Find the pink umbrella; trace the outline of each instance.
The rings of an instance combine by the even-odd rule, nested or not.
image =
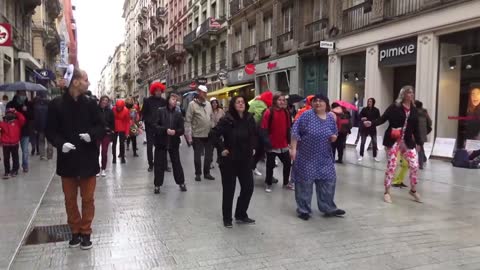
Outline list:
[[[348,102],[340,100],[338,100],[334,102],[337,103],[341,106],[347,108],[345,109],[351,110],[358,111],[358,108],[354,105]]]

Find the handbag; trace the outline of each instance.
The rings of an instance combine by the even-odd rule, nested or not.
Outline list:
[[[390,132],[390,136],[393,140],[397,140],[401,138],[401,136],[402,128],[392,128]]]

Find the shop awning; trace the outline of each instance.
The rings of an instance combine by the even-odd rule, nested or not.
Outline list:
[[[242,88],[246,86],[253,85],[251,84],[245,84],[241,85],[238,85],[229,87],[225,87],[223,88],[207,94],[208,97],[215,96],[216,96],[230,92],[234,90],[236,90]]]

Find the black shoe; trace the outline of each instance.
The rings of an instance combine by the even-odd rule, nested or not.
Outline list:
[[[341,217],[345,215],[347,213],[343,210],[341,209],[338,209],[334,210],[335,211],[329,213],[325,213],[325,217]]]
[[[126,162],[125,158],[122,158],[121,160],[121,164],[125,164]]]
[[[224,221],[223,224],[224,222],[224,227],[227,228],[233,228],[233,226],[232,221]]]
[[[187,190],[186,185],[185,184],[181,184],[180,186],[179,184],[180,189],[182,192],[186,192]]]
[[[69,247],[73,248],[76,247],[80,246],[80,245],[82,241],[82,239],[81,234],[77,233],[78,234],[72,234],[72,237],[70,241],[69,242]]]
[[[195,177],[195,181],[200,182],[201,180],[201,176],[200,175],[196,175]]]
[[[159,194],[160,192],[160,186],[158,186],[154,188],[154,194]]]
[[[207,174],[203,176],[205,177],[204,178],[207,180],[215,180],[215,179],[211,174]]]
[[[139,157],[139,155],[135,152],[134,151],[133,157]]]
[[[255,224],[255,220],[251,219],[247,217],[246,218],[238,219],[236,217],[236,222],[240,224],[251,224],[251,225]]]
[[[121,158],[121,155],[119,153],[118,158]]]
[[[90,235],[83,234],[81,237],[82,239],[80,246],[80,249],[84,250],[88,250],[92,248],[93,247],[93,243],[90,240]]]
[[[24,173],[28,173],[29,172],[28,168],[24,168],[23,171]]]
[[[342,164],[343,164],[343,161],[341,160],[336,160],[335,163]]]
[[[18,176],[18,171],[14,171],[11,173],[11,177],[15,177]]]
[[[400,185],[401,188],[406,188],[409,186],[407,185],[406,185],[402,182]]]
[[[148,169],[147,170],[148,172],[152,172],[154,168],[153,165],[149,165]]]
[[[277,178],[273,177],[272,178],[272,183],[278,183],[279,182]]]
[[[310,216],[308,213],[302,213],[298,214],[298,217],[301,219],[306,221],[309,220]]]
[[[173,170],[171,168],[167,166],[165,170],[166,172],[170,172]]]
[[[112,164],[116,164],[116,158],[113,158],[112,163]]]

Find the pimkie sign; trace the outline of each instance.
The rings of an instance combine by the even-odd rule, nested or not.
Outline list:
[[[13,46],[12,45],[12,28],[10,24],[2,23],[0,23],[0,46],[9,47]]]
[[[379,66],[397,66],[414,64],[416,63],[417,49],[417,37],[409,39],[403,40],[387,43],[379,45]]]

